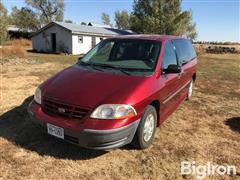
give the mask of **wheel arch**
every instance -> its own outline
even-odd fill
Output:
[[[192,77],[194,83],[196,80],[196,73],[194,73]]]
[[[156,109],[157,115],[157,128],[160,124],[160,104],[159,100],[154,100],[149,104],[151,105]]]

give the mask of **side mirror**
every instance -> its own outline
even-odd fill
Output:
[[[178,65],[171,64],[166,68],[168,69],[164,69],[163,72],[167,74],[178,73],[182,72],[181,71],[181,67]]]

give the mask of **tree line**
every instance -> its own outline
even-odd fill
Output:
[[[185,36],[192,39],[196,39],[197,35],[196,29],[196,25],[192,19],[192,14],[191,10],[186,10],[182,12],[181,7],[182,0],[135,0],[133,4],[133,11],[130,13],[124,10],[115,12],[115,16],[114,18],[117,29],[128,29],[133,31],[137,33],[148,34],[160,34]],[[102,17],[102,22],[105,24],[111,25],[109,15],[103,12]]]
[[[120,29],[131,30],[136,33],[151,34],[183,35],[190,38],[195,39],[197,36],[196,28],[196,24],[192,20],[192,12],[189,10],[182,11],[181,6],[182,0],[134,0],[132,13],[125,10],[115,12],[114,17],[115,25],[111,24],[110,17],[107,13],[102,13],[102,22],[107,25]],[[8,15],[7,11],[2,2],[0,2],[0,37],[0,43],[7,38],[6,28],[8,24],[13,24],[25,31],[36,31],[49,22],[56,21],[72,23],[72,20],[64,20],[64,13],[65,7],[64,0],[25,0],[26,6],[21,8],[13,7],[10,15]],[[81,24],[86,25],[83,21]]]
[[[64,17],[64,10],[65,6],[63,0],[25,0],[25,2],[26,6],[19,8],[18,9],[15,5],[12,9],[11,14],[8,15],[7,9],[4,6],[2,2],[0,2],[0,45],[8,39],[7,29],[8,25],[15,25],[19,28],[24,31],[32,31],[34,32],[38,30],[44,25],[50,22],[55,21],[63,21]]]

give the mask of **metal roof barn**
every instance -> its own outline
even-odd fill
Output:
[[[101,27],[97,27],[85,25],[81,25],[69,23],[57,22],[51,22],[45,26],[35,33],[33,34],[32,39],[32,45],[33,50],[41,52],[48,52],[59,53],[61,52],[71,54],[84,54],[87,52],[102,40],[106,38],[121,35],[129,35],[133,32],[128,31],[111,28]]]

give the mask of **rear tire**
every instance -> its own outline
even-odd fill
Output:
[[[136,148],[140,149],[144,149],[149,147],[154,137],[156,129],[157,123],[157,114],[156,110],[152,105],[148,105],[146,109],[145,110],[143,117],[142,117],[136,133],[133,140],[133,144]]]

